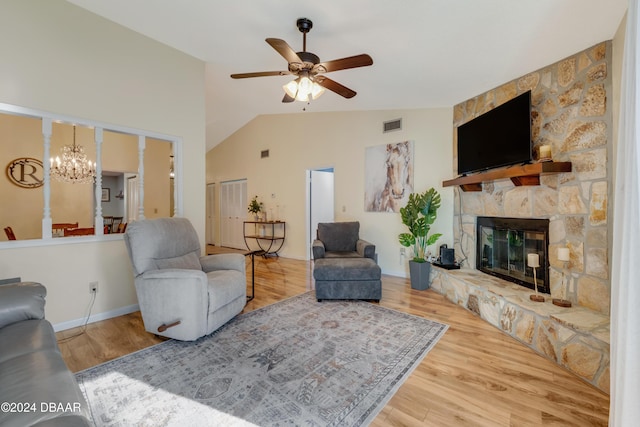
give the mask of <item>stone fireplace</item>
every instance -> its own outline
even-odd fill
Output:
[[[454,186],[454,246],[457,260],[463,264],[461,270],[432,269],[432,288],[528,346],[604,391],[609,393],[610,333],[610,275],[609,260],[612,244],[611,206],[608,196],[613,185],[612,150],[611,73],[612,44],[608,40],[551,65],[523,76],[454,106],[453,128],[459,126],[528,90],[532,91],[532,142],[535,155],[542,144],[551,146],[553,161],[571,162],[573,171],[540,176],[539,185],[515,185],[511,180],[501,179],[482,183],[481,191],[466,191]],[[536,218],[548,221],[548,243],[534,248],[541,252],[540,265],[547,265],[548,276],[542,279],[550,294],[543,303],[530,301],[531,289],[482,271],[486,267],[517,272],[527,284],[530,278],[521,258],[507,256],[507,265],[495,257],[494,250],[509,250],[509,237],[517,249],[519,239],[526,235],[490,234],[494,244],[500,239],[508,243],[501,248],[485,247],[484,225],[478,226],[478,217],[497,217],[523,219]],[[566,297],[574,304],[569,309],[553,305],[550,299]],[[570,261],[565,264],[557,259],[558,248],[570,249]],[[458,153],[454,130],[454,157]]]
[[[554,298],[565,296],[575,304],[609,316],[610,296],[610,282],[609,261],[611,242],[611,208],[608,198],[613,176],[610,164],[612,146],[610,142],[613,125],[610,102],[611,78],[609,72],[611,65],[611,42],[603,42],[547,67],[533,72],[478,96],[454,106],[454,128],[528,90],[532,90],[532,143],[535,155],[540,145],[551,145],[553,160],[572,162],[572,172],[541,175],[540,185],[516,186],[508,178],[482,183],[482,191],[464,191],[455,187],[454,224],[454,244],[456,255],[464,268],[477,270],[476,227],[477,217],[534,218],[547,219],[549,223],[547,256],[549,293]],[[557,259],[557,250],[562,247],[570,248],[571,260],[566,265]],[[457,143],[453,140],[454,156]]]
[[[537,282],[538,292],[550,294],[548,267],[548,237],[549,221],[545,219],[531,219],[491,217],[478,216],[476,227],[476,269],[483,272],[509,281],[530,289],[534,289]],[[540,267],[536,269],[534,278],[534,269],[527,265],[528,254],[537,254]]]

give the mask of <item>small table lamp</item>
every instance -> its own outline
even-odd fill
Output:
[[[570,260],[570,252],[569,248],[562,247],[558,249],[557,255],[557,259],[563,262],[563,276],[561,290],[561,294],[562,298],[556,298],[552,299],[552,304],[562,307],[572,307],[572,302],[566,299],[566,293],[568,284],[565,279],[566,273],[567,264]]]
[[[537,302],[544,302],[545,298],[541,295],[538,294],[538,290],[536,273],[536,269],[540,266],[539,261],[539,255],[536,253],[529,253],[527,256],[527,263],[529,267],[533,268],[535,294],[529,296],[531,300]]]

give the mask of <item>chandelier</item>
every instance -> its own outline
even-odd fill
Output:
[[[67,145],[62,148],[62,159],[58,157],[50,159],[50,175],[60,182],[80,183],[93,183],[95,178],[96,172],[95,173],[96,164],[88,160],[87,156],[84,152],[84,147],[76,145],[76,128],[74,125],[73,130],[73,145]]]

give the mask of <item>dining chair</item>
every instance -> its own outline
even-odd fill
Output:
[[[112,227],[114,223],[114,217],[112,216],[103,216],[103,224],[105,227],[105,234],[111,233],[112,231]]]
[[[8,240],[16,240],[15,234],[14,233],[11,227],[9,226],[10,227],[5,227],[4,230],[7,236]]]
[[[74,223],[53,223],[52,226],[52,234],[55,236],[60,236],[64,235],[64,231],[68,229],[73,229],[78,228],[79,224],[78,222]]]
[[[120,223],[121,225],[123,221],[123,216],[114,216],[112,221],[112,225],[110,227],[110,233],[118,233]]]
[[[75,236],[90,235],[94,235],[95,233],[94,227],[89,228],[64,229],[64,236]]]

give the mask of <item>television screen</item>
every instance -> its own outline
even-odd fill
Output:
[[[462,125],[457,128],[458,160],[458,171],[460,175],[497,167],[530,162],[532,158],[531,141],[531,92],[528,91]]]

